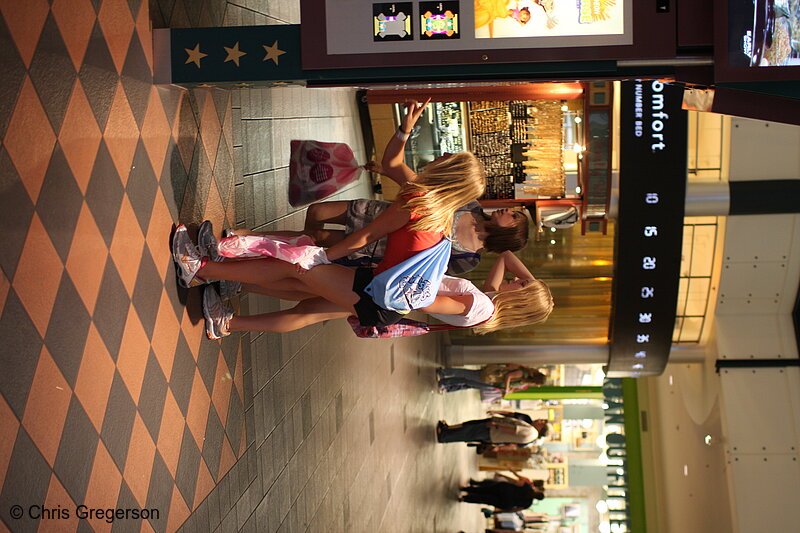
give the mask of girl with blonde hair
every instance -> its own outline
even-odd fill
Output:
[[[333,260],[345,256],[388,234],[386,253],[383,260],[375,269],[359,268],[354,271],[341,265],[321,264],[306,271],[293,264],[271,258],[229,262],[208,261],[192,242],[184,225],[178,228],[173,239],[173,253],[179,276],[185,286],[204,284],[208,278],[242,282],[260,292],[300,303],[290,310],[251,316],[235,316],[227,309],[214,287],[206,289],[203,300],[207,336],[218,339],[234,331],[291,331],[325,320],[356,315],[362,326],[382,327],[397,323],[405,314],[379,307],[365,290],[374,276],[439,243],[452,226],[453,213],[456,208],[483,195],[485,181],[482,169],[472,154],[458,154],[437,159],[416,176],[402,161],[402,148],[411,128],[425,107],[412,102],[397,134],[386,147],[393,156],[383,158],[390,171],[405,179],[399,199],[373,222],[327,250],[327,260]],[[509,252],[502,255],[491,271],[484,289],[499,292],[491,297],[478,290],[470,281],[445,276],[433,303],[420,309],[451,325],[470,327],[486,322],[479,332],[486,333],[511,324],[520,325],[543,320],[552,308],[552,300],[544,303],[530,297],[541,291],[539,284],[519,260]],[[509,283],[501,283],[506,270],[519,276]],[[493,300],[497,300],[498,313]]]
[[[485,248],[498,253],[506,250],[517,251],[527,243],[529,220],[522,212],[504,209],[498,210],[490,216],[485,214],[475,199],[483,194],[485,179],[481,164],[472,153],[446,154],[425,165],[417,174],[404,163],[404,150],[406,139],[428,102],[421,105],[414,101],[407,104],[408,111],[396,135],[389,140],[380,164],[374,163],[365,166],[394,180],[401,188],[395,208],[414,212],[419,218],[410,225],[409,229],[422,232],[434,231],[444,233],[452,241],[452,250],[447,272],[454,275],[472,270],[480,261],[480,251]],[[253,232],[246,230],[233,231],[238,235],[263,235],[268,237],[293,238],[306,235],[312,238],[318,246],[331,247],[376,220],[393,205],[388,202],[361,199],[357,200],[322,202],[309,206],[303,231]],[[387,239],[381,238],[368,247],[354,250],[335,261],[346,266],[362,266],[381,262],[384,257]],[[345,230],[326,229],[325,224],[341,224]],[[213,241],[213,234],[199,237],[200,243]],[[409,219],[395,218],[405,223]],[[397,228],[389,226],[389,232]]]
[[[471,309],[466,315],[447,317],[428,311],[436,318],[448,324],[464,327],[472,327],[474,332],[481,335],[490,333],[505,328],[536,324],[545,321],[553,310],[554,302],[549,288],[543,281],[536,279],[523,263],[512,252],[503,252],[494,263],[487,275],[480,292],[467,280],[446,276],[438,293],[443,296],[459,289],[473,293],[473,308],[481,308],[481,313]],[[505,281],[506,272],[516,276],[511,281]],[[466,284],[472,285],[473,290],[468,290]]]
[[[384,327],[398,322],[405,314],[378,307],[364,289],[372,278],[371,272],[365,274],[366,269],[355,269],[333,264],[319,265],[305,272],[293,264],[272,258],[227,262],[214,262],[200,256],[186,234],[185,227],[179,227],[176,233],[177,247],[174,256],[179,267],[179,274],[186,280],[222,279],[258,285],[268,293],[283,299],[299,302],[294,308],[260,315],[236,316],[228,309],[214,287],[206,288],[203,300],[207,336],[212,339],[222,338],[235,331],[289,332],[326,320],[357,316],[362,326]],[[534,278],[513,253],[506,252],[497,259],[481,291],[466,279],[444,276],[433,304],[419,309],[447,324],[465,328],[472,327],[477,334],[490,333],[499,329],[536,324],[546,320],[553,308],[553,301],[546,284]],[[510,281],[502,281],[507,270],[519,276]]]

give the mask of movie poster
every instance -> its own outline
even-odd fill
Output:
[[[599,35],[620,35],[624,33],[623,0],[473,0],[475,11],[475,38],[539,37]]]

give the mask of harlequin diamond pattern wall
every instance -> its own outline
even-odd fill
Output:
[[[234,174],[230,92],[211,90],[186,91],[152,85],[151,25],[220,25],[226,3],[205,1],[197,10],[182,0],[158,3],[133,0],[30,0],[0,3],[0,58],[4,80],[0,95],[0,225],[4,252],[0,256],[0,330],[3,340],[0,377],[0,518],[18,530],[47,530],[45,521],[9,520],[10,505],[36,501],[49,507],[73,508],[81,502],[95,507],[159,508],[160,517],[145,524],[157,531],[175,530],[246,450],[244,384],[249,370],[249,342],[235,335],[217,343],[205,339],[198,293],[177,289],[168,240],[174,222],[196,223],[208,217],[219,230],[234,225]],[[112,529],[103,519],[88,522],[98,532]],[[75,531],[77,518],[57,525]]]

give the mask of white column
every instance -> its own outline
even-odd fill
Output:
[[[687,185],[685,203],[685,216],[728,216],[730,208],[730,190],[727,182],[716,181],[714,182],[697,182],[689,181]]]
[[[447,366],[479,365],[493,363],[516,363],[531,366],[546,364],[608,364],[609,352],[608,344],[579,345],[501,345],[497,346],[487,345],[450,345],[445,347],[445,353]]]

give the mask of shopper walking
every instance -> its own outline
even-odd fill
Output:
[[[507,443],[524,445],[532,442],[539,437],[539,431],[537,427],[546,427],[546,421],[534,421],[533,425],[512,417],[500,416],[482,419],[470,420],[457,425],[450,426],[445,421],[440,421],[437,426],[437,439],[440,443],[463,442],[475,442],[489,444],[503,444]]]
[[[437,370],[438,381],[441,389],[446,392],[451,392],[468,389],[475,389],[491,391],[501,391],[505,395],[535,386],[540,386],[544,384],[547,376],[543,373],[535,369],[521,365],[508,363],[509,364],[493,364],[487,365],[481,369],[445,368]]]
[[[497,473],[498,480],[486,480],[480,481],[470,480],[469,484],[461,489],[465,494],[460,497],[460,501],[494,506],[497,510],[505,512],[513,512],[522,510],[530,507],[535,499],[540,500],[544,498],[544,494],[535,489],[531,480],[513,473],[516,479]]]

